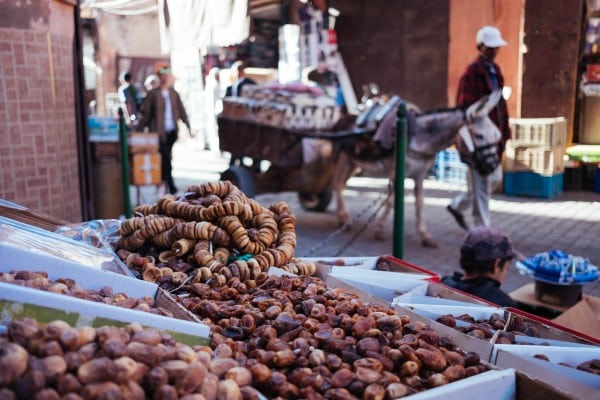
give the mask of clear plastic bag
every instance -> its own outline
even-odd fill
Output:
[[[76,263],[84,267],[88,267],[133,277],[131,272],[116,255],[110,246],[106,234],[113,231],[114,227],[112,223],[108,224],[103,224],[106,231],[101,235],[102,229],[94,231],[95,224],[82,224],[81,235],[86,239],[82,241],[53,232],[48,231],[4,217],[0,217],[0,254],[11,254],[10,250],[15,248],[39,255],[46,256],[51,260],[64,259]],[[92,242],[100,244],[100,247],[91,245]],[[11,263],[11,259],[1,261]],[[38,262],[40,257],[35,257]],[[32,264],[31,269],[36,267]]]

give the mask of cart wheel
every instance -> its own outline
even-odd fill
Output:
[[[309,211],[313,211],[322,212],[326,210],[330,203],[332,199],[333,195],[333,191],[330,185],[324,192],[317,194],[311,194],[299,192],[298,197],[301,205],[305,210]]]
[[[255,197],[255,191],[254,180],[252,175],[246,167],[235,165],[231,165],[228,169],[221,173],[220,180],[228,180],[230,181],[249,197],[251,198]]]

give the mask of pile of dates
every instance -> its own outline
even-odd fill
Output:
[[[522,317],[518,315],[512,315],[508,324],[500,314],[496,313],[492,313],[487,319],[477,319],[468,314],[462,314],[458,316],[454,316],[449,314],[442,315],[436,318],[436,322],[438,322],[458,330],[470,336],[485,340],[491,339],[496,331],[499,331],[495,343],[500,344],[516,344],[516,335],[523,336],[540,337],[539,331],[534,325],[529,323]],[[469,324],[464,326],[458,326],[457,320]],[[521,344],[533,344],[528,342],[518,342]]]
[[[48,278],[48,273],[44,271],[17,270],[6,273],[0,273],[0,282],[7,283],[69,296],[91,301],[147,312],[170,317],[173,317],[173,313],[162,307],[156,306],[153,297],[148,297],[138,298],[129,296],[124,293],[114,293],[112,288],[108,286],[104,286],[100,290],[84,289],[72,279],[68,278],[61,278],[54,280]]]
[[[193,347],[177,342],[169,335],[152,328],[144,328],[134,323],[121,328],[111,326],[74,328],[62,321],[54,321],[47,324],[39,324],[33,319],[13,320],[8,327],[7,334],[0,337],[0,398],[4,400],[17,399],[62,399],[66,400],[93,399],[167,400],[172,399],[197,400],[225,400],[258,399],[260,395],[252,386],[253,376],[249,369],[240,365],[227,353],[204,346]]]
[[[463,314],[455,317],[449,314],[440,316],[435,320],[438,322],[458,330],[468,335],[481,339],[491,339],[496,330],[501,330],[505,328],[505,322],[502,316],[496,313],[492,313],[489,318],[482,320],[478,320],[468,314]],[[457,326],[456,320],[463,321],[469,324],[466,326]]]
[[[449,337],[441,336],[427,324],[419,322],[412,323],[408,316],[400,315],[388,307],[363,303],[357,295],[327,286],[321,279],[315,277],[271,276],[259,286],[247,287],[243,282],[233,280],[227,287],[212,287],[203,283],[197,283],[184,287],[186,292],[178,296],[179,301],[212,328],[212,348],[216,351],[232,354],[232,358],[252,372],[253,386],[269,398],[286,399],[393,399],[406,396],[480,373],[488,369],[480,360],[477,353],[463,351],[455,346]]]

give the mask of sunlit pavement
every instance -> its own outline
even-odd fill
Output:
[[[565,192],[557,198],[549,200],[494,194],[490,205],[492,213],[492,224],[508,233],[519,252],[527,256],[553,249],[561,249],[571,254],[586,257],[595,265],[600,265],[600,193],[578,191],[574,192]],[[297,239],[296,256],[302,257],[361,256],[375,256],[393,254],[394,217],[392,212],[386,222],[387,239],[381,241],[374,239],[372,215],[377,206],[375,202],[385,197],[387,186],[386,180],[358,177],[350,180],[345,196],[354,220],[352,228],[339,233],[334,200],[324,213],[305,211],[301,208],[295,192],[274,193],[257,195],[257,201],[266,206],[277,201],[286,201],[297,216]],[[438,242],[438,248],[423,248],[414,226],[414,198],[412,194],[412,181],[406,180],[403,258],[412,263],[432,270],[443,275],[458,269],[459,247],[466,234],[448,213],[445,207],[464,186],[428,179],[425,183],[425,217],[429,230]],[[174,148],[173,173],[178,188],[182,191],[189,185],[218,180],[221,172],[228,167],[228,155],[204,150],[203,145],[196,139],[187,138],[177,142]],[[502,287],[508,292],[532,282],[531,278],[522,276],[514,269]],[[142,202],[153,202],[162,192],[151,186],[142,190]],[[584,285],[584,292],[600,296],[600,281]]]

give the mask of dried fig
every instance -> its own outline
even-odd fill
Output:
[[[447,365],[447,363],[441,352],[436,352],[422,348],[418,348],[415,352],[417,356],[418,356],[424,367],[428,368],[436,372],[439,372],[445,369]]]
[[[409,388],[405,385],[401,383],[392,383],[386,387],[385,390],[388,399],[395,399],[403,397],[409,394],[410,393]]]
[[[220,400],[242,400],[242,395],[238,386],[236,382],[231,379],[225,379],[218,382],[218,391],[217,398]]]
[[[7,386],[13,382],[26,371],[28,355],[27,351],[19,344],[2,340],[0,343],[0,385]]]
[[[207,368],[201,362],[193,362],[181,371],[175,378],[175,386],[179,395],[185,395],[193,392],[200,388],[208,372]]]
[[[447,384],[449,381],[447,377],[444,374],[440,373],[435,373],[431,375],[430,375],[428,379],[429,384],[433,387],[441,386]]]

